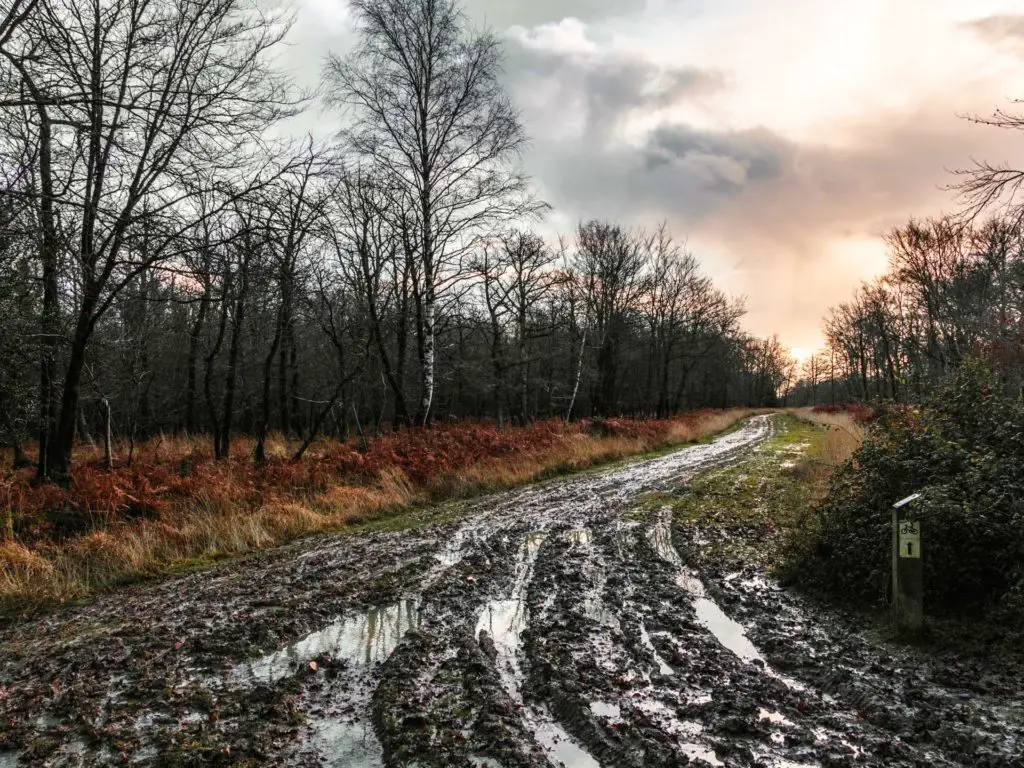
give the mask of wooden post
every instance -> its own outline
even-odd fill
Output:
[[[919,636],[924,626],[923,600],[923,570],[921,532],[921,525],[914,512],[914,503],[920,498],[920,494],[915,494],[896,503],[893,507],[893,531],[892,536],[893,564],[892,568],[893,588],[892,598],[896,631],[899,636]]]

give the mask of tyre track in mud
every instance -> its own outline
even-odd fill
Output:
[[[110,596],[0,633],[0,766],[177,765],[416,766],[724,766],[959,765],[955,743],[917,743],[897,700],[908,691],[888,683],[902,666],[864,675],[872,648],[851,643],[848,628],[804,606],[757,573],[696,572],[687,565],[693,532],[673,524],[668,508],[635,515],[643,494],[742,459],[775,433],[775,418],[762,415],[712,442],[653,459],[497,494],[473,501],[460,521],[403,532],[328,538],[286,547],[243,564]],[[1014,765],[1017,732],[1003,723],[970,744],[990,750],[990,765]]]

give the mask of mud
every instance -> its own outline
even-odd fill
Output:
[[[121,765],[448,766],[779,766],[1022,766],[1024,716],[1019,665],[941,658],[885,644],[856,618],[807,603],[749,565],[705,562],[699,553],[721,532],[673,520],[669,507],[649,509],[643,494],[668,490],[699,472],[740,460],[760,447],[776,428],[771,417],[757,417],[730,435],[662,457],[476,500],[459,521],[399,532],[316,539],[209,572],[130,590],[0,631],[0,767]]]

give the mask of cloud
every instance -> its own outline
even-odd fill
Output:
[[[954,180],[946,170],[966,166],[969,155],[1024,159],[1024,136],[973,125],[938,107],[892,115],[885,121],[864,120],[856,129],[858,144],[846,147],[796,142],[766,128],[743,130],[711,130],[682,123],[663,125],[650,132],[642,145],[605,147],[595,156],[593,146],[571,142],[541,145],[530,162],[551,201],[569,223],[594,217],[647,226],[666,219],[678,236],[686,236],[712,276],[727,290],[748,297],[748,327],[761,335],[778,331],[788,343],[812,347],[817,343],[820,320],[828,306],[847,299],[856,283],[885,267],[879,236],[913,216],[928,216],[955,209],[955,199],[943,187]]]
[[[995,43],[1009,43],[1016,46],[1024,47],[1024,14],[998,14],[963,23],[963,26],[975,32],[988,41]]]
[[[530,27],[550,22],[557,22],[567,18],[574,18],[586,21],[594,21],[611,17],[624,17],[644,10],[645,0],[552,0],[502,0],[498,2],[491,0],[464,0],[463,7],[471,19],[479,23],[483,22],[501,32],[514,24]]]
[[[740,190],[749,182],[779,178],[783,172],[784,157],[793,153],[793,145],[765,128],[739,131],[715,131],[677,124],[660,126],[649,135],[644,151],[646,167],[651,168],[667,165],[683,172],[689,171],[713,178],[716,186],[727,192]]]
[[[696,98],[720,92],[727,87],[727,79],[723,72],[691,66],[664,65],[632,53],[605,48],[590,37],[588,26],[576,19],[566,19],[556,24],[546,24],[532,29],[516,26],[508,31],[507,79],[519,102],[532,117],[531,122],[544,133],[544,124],[555,122],[562,127],[577,126],[581,138],[603,144],[610,140],[634,117],[646,118]]]

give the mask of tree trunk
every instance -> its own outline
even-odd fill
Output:
[[[518,355],[519,369],[519,397],[520,423],[525,426],[530,420],[528,401],[529,371],[529,365],[527,357],[527,320],[525,312],[522,308],[525,304],[525,300],[520,296],[519,331]]]
[[[187,362],[186,409],[186,432],[191,434],[197,431],[195,408],[197,381],[197,371],[200,341],[205,324],[211,293],[211,282],[208,275],[204,275],[204,288],[202,297],[199,304],[196,320],[191,329]]]
[[[104,445],[104,462],[105,468],[109,471],[113,469],[112,446],[112,438],[111,411],[109,401],[105,396],[102,401],[104,420],[104,431],[103,435]]]
[[[423,310],[423,335],[422,344],[423,348],[422,363],[422,391],[420,425],[429,425],[431,418],[431,408],[433,401],[435,385],[435,299],[432,286],[428,285],[424,295]]]
[[[53,432],[49,437],[47,449],[49,466],[46,478],[61,484],[67,484],[70,480],[70,475],[75,432],[77,427],[81,376],[84,368],[86,348],[91,331],[91,319],[95,306],[95,299],[88,290],[79,311],[78,320],[70,348],[68,364],[65,373],[59,415]]]
[[[332,413],[337,402],[343,391],[344,383],[340,383],[336,388],[325,408],[321,411],[313,421],[308,435],[296,453],[293,455],[292,460],[297,462],[302,459],[305,453],[316,439],[328,414]]]
[[[286,327],[286,336],[289,352],[288,364],[291,371],[291,379],[289,403],[289,410],[287,422],[283,427],[286,435],[293,433],[299,434],[303,427],[300,409],[299,370],[297,358],[297,348],[294,329],[294,322],[292,319]]]
[[[52,441],[57,432],[57,351],[63,339],[60,324],[58,269],[59,244],[57,234],[54,207],[55,196],[52,167],[52,133],[51,122],[43,95],[21,65],[16,64],[36,102],[35,107],[39,117],[39,177],[41,194],[39,208],[41,235],[39,256],[42,268],[43,299],[41,311],[40,416],[38,439],[39,450],[37,466],[37,479],[50,481],[55,477],[50,453]],[[67,473],[68,467],[63,467],[63,472]]]
[[[245,311],[246,299],[248,284],[248,253],[242,259],[240,284],[238,296],[235,303],[235,307],[226,376],[220,440],[221,454],[219,458],[226,460],[230,455],[230,441],[234,412],[234,403],[237,380],[237,373]]]
[[[220,421],[212,390],[213,366],[222,346],[226,331],[229,303],[227,286],[221,301],[221,314],[215,343],[206,358],[204,376],[204,391],[213,437],[215,459],[219,460],[224,457],[223,447],[221,441]],[[230,286],[230,279],[226,277],[225,285]]]
[[[279,314],[271,347],[265,359],[264,366],[262,401],[262,413],[253,457],[256,464],[261,465],[265,462],[265,442],[269,423],[271,407],[271,376],[274,359],[277,355],[282,336],[282,318]],[[283,388],[285,379],[284,358],[282,353],[279,369],[279,380]],[[286,397],[282,391],[281,403],[284,407]]]
[[[22,469],[31,466],[32,462],[25,454],[21,441],[16,438],[13,442],[13,469]]]
[[[576,367],[575,383],[569,406],[566,413],[565,422],[570,422],[579,390],[582,374],[584,357],[584,353],[586,348],[586,331],[584,331],[581,339],[578,360]]]

